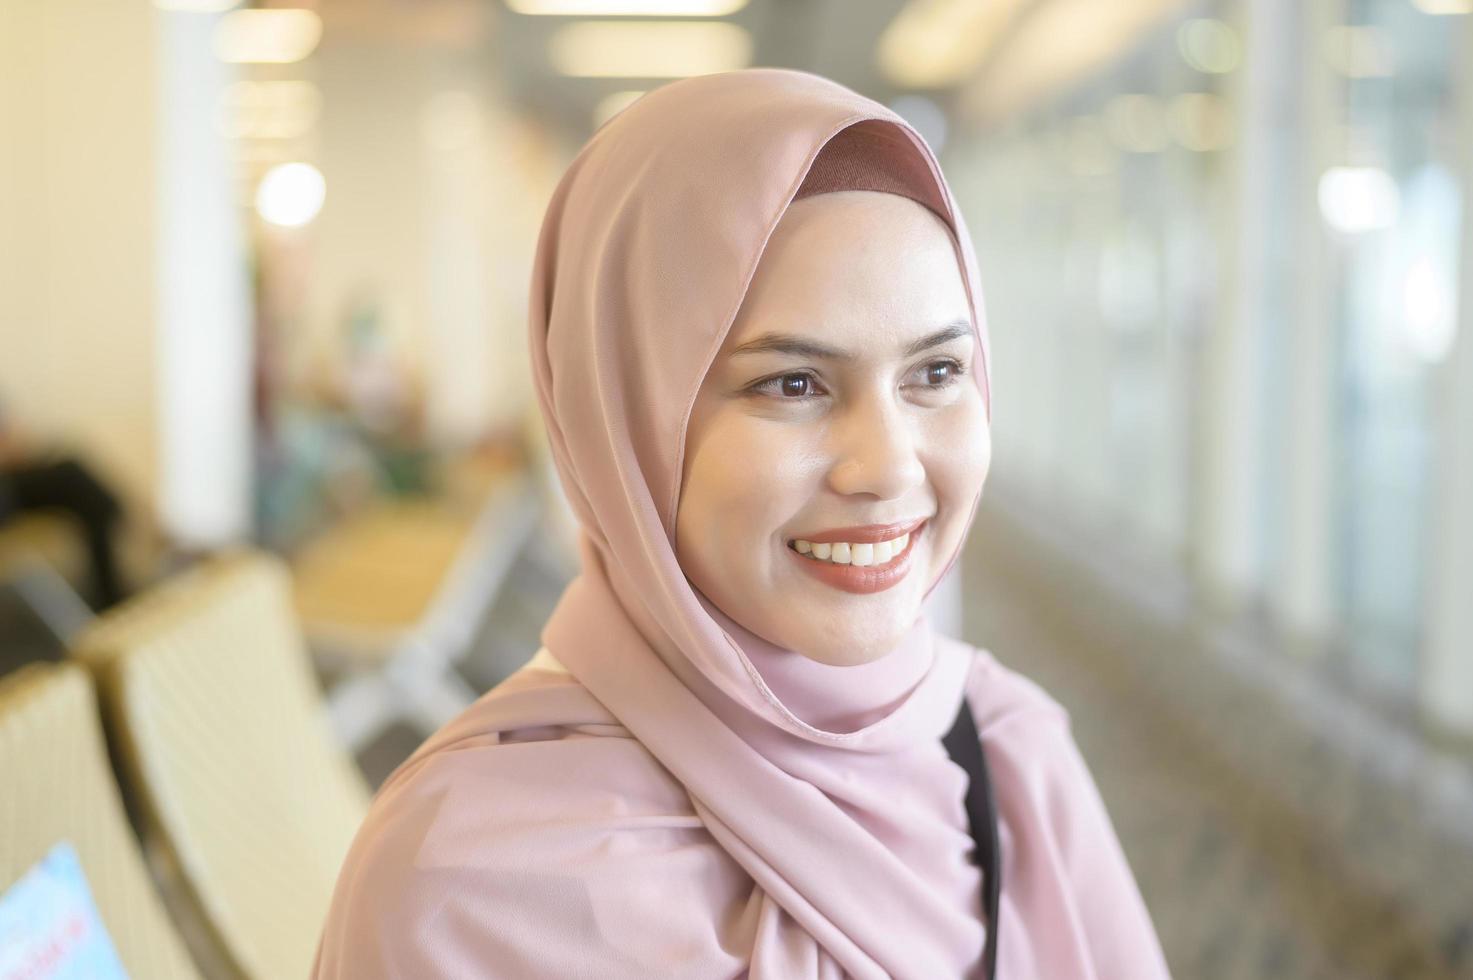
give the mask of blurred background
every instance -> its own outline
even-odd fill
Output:
[[[129,974],[275,977],[305,973],[339,858],[373,787],[441,723],[526,661],[576,561],[533,400],[524,332],[532,247],[551,187],[594,128],[649,89],[683,76],[765,65],[809,69],[891,106],[936,149],[976,240],[994,348],[995,459],[977,526],[938,615],[952,629],[1040,682],[1067,707],[1178,976],[1184,978],[1473,977],[1473,304],[1462,301],[1473,271],[1466,201],[1473,177],[1473,0],[0,0],[0,775],[15,802],[0,823],[0,890],[69,842]]]

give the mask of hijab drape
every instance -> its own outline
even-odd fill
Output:
[[[1030,885],[1027,864],[1006,874],[1000,964],[1018,977],[1165,976],[1143,907],[1058,705],[1034,685],[918,618],[891,653],[862,667],[831,667],[775,646],[732,621],[686,580],[673,548],[686,424],[699,386],[733,322],[770,234],[795,196],[857,186],[905,194],[933,209],[951,229],[977,332],[973,377],[991,408],[987,335],[971,239],[930,148],[899,115],[833,82],[801,71],[756,69],[684,79],[651,92],[611,119],[584,146],[553,193],[536,249],[530,300],[530,347],[535,386],[560,480],[579,523],[581,568],[544,627],[542,642],[568,673],[523,669],[431,739],[385,784],[342,872],[316,975],[859,978],[973,977],[987,935],[963,803],[966,779],[940,743],[968,691],[991,759],[988,725],[1003,724],[993,768],[1004,817],[1003,848],[1035,847],[1034,868],[1054,868],[1053,888]],[[1080,874],[1109,913],[1069,917],[1070,875]],[[1126,956],[1132,971],[1097,973],[1089,958],[1102,950]],[[1067,938],[1042,946],[1009,933],[1037,926]]]

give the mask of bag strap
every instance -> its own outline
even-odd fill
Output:
[[[968,700],[964,697],[954,725],[942,740],[952,760],[966,770],[970,778],[965,802],[971,833],[975,843],[974,857],[984,873],[984,891],[987,928],[984,953],[985,979],[991,980],[995,977],[1001,874],[1000,848],[993,793],[984,753]]]

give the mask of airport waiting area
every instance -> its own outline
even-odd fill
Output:
[[[1455,980],[1473,973],[1473,61],[1472,0],[0,0],[0,980],[564,977],[955,977],[1024,980]],[[957,712],[979,731],[983,768],[933,744]],[[888,362],[875,352],[934,313],[955,322]]]

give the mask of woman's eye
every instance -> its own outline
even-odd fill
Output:
[[[805,371],[787,373],[769,378],[751,385],[750,391],[788,401],[807,401],[827,394],[814,374]],[[965,367],[954,359],[946,358],[926,364],[917,369],[921,378],[921,387],[934,392],[951,386],[965,371]]]
[[[813,397],[820,392],[817,384],[817,380],[811,373],[797,372],[780,375],[760,382],[753,386],[752,390],[764,393],[770,393],[784,399],[797,400]]]
[[[955,382],[960,375],[964,373],[962,367],[957,361],[950,359],[945,359],[932,362],[923,366],[919,369],[922,374],[924,385],[931,388],[943,388]]]

